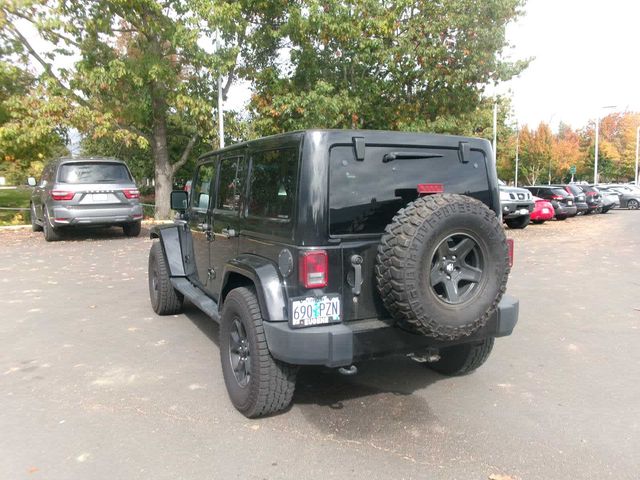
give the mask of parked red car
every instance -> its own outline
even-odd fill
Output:
[[[535,202],[534,210],[530,215],[530,219],[532,223],[537,224],[541,224],[548,220],[551,220],[554,216],[554,208],[552,204],[548,201],[535,196],[532,198]]]

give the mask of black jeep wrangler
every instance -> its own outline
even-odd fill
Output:
[[[225,382],[233,405],[246,416],[255,417],[282,410],[291,402],[299,365],[340,366],[343,373],[355,373],[354,362],[391,354],[405,354],[446,375],[467,374],[485,362],[496,337],[510,335],[518,319],[518,301],[504,295],[512,251],[503,232],[497,179],[489,142],[479,139],[425,134],[352,130],[310,130],[279,135],[243,143],[204,155],[197,164],[189,199],[185,191],[172,192],[171,205],[180,214],[175,224],[156,227],[150,232],[155,241],[149,256],[149,285],[152,308],[160,315],[180,313],[185,297],[220,324],[220,354]]]

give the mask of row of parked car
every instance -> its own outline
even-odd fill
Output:
[[[523,230],[530,222],[540,224],[552,219],[563,220],[578,215],[587,215],[595,213],[606,213],[614,208],[626,208],[632,210],[640,209],[640,187],[630,184],[604,184],[594,185],[573,183],[567,184],[543,185],[534,185],[521,188],[507,186],[504,182],[500,182],[500,196],[504,223],[511,228]]]

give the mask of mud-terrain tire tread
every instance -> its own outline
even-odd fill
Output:
[[[485,325],[490,317],[495,311],[505,291],[510,269],[507,261],[508,251],[504,230],[495,213],[480,201],[463,195],[451,194],[441,194],[418,198],[399,211],[386,228],[378,248],[376,267],[376,277],[377,287],[385,307],[400,326],[419,334],[443,340],[454,340],[470,335]],[[470,212],[482,216],[499,242],[505,257],[504,270],[500,278],[496,295],[488,309],[474,321],[462,326],[451,326],[443,325],[435,318],[427,315],[415,295],[405,289],[405,263],[409,256],[416,233],[421,225],[440,213],[443,208],[449,207],[453,208],[456,204],[461,211]],[[419,280],[414,280],[416,287]]]
[[[441,358],[439,361],[425,364],[430,368],[435,371],[444,375],[453,376],[458,376],[470,373],[484,364],[490,355],[494,345],[495,337],[488,337],[479,344],[464,344],[443,348],[440,352]]]
[[[135,222],[128,223],[124,225],[123,226],[123,231],[125,236],[130,237],[138,237],[141,231],[141,224],[140,220]]]
[[[159,315],[172,315],[182,312],[184,297],[180,292],[176,291],[171,283],[168,266],[162,250],[162,246],[159,241],[155,241],[150,250],[148,267],[150,298],[153,310]],[[157,298],[154,298],[151,275],[153,271],[154,263],[157,269],[157,281],[158,291]]]
[[[298,367],[281,362],[273,358],[268,348],[259,304],[254,290],[247,287],[240,287],[233,290],[226,296],[221,319],[220,338],[220,352],[224,378],[231,400],[235,407],[248,418],[254,418],[268,415],[287,409],[293,398]],[[234,302],[240,311],[244,310],[244,315],[238,314],[245,328],[250,343],[252,366],[252,375],[248,385],[248,395],[237,395],[237,382],[231,368],[229,357],[227,324],[233,321],[231,314]],[[258,368],[254,369],[255,364],[254,357],[257,361]]]

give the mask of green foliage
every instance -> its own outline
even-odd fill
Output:
[[[25,188],[18,188],[14,189],[0,189],[0,207],[20,208],[27,209],[29,208],[31,189]],[[17,210],[0,210],[0,226],[5,225],[13,225],[24,224],[29,218],[28,212]]]
[[[482,2],[471,0],[454,0],[436,2],[405,0],[390,2],[376,0],[342,1],[297,1],[290,5],[288,20],[279,31],[281,52],[264,61],[266,68],[252,72],[256,91],[251,103],[258,133],[270,133],[309,127],[366,128],[418,130],[446,128],[458,118],[473,114],[481,103],[482,94],[486,85],[509,79],[525,67],[526,62],[509,63],[501,60],[501,51],[506,45],[504,34],[505,26],[519,15],[521,0],[493,0]],[[308,104],[310,97],[317,101],[317,106]],[[285,50],[289,54],[286,61],[281,57]]]
[[[32,73],[0,60],[0,176],[5,176],[9,184],[23,184],[28,175],[39,176],[45,161],[66,152],[65,144],[66,132],[55,119],[64,106],[47,97],[44,85],[38,84]]]

